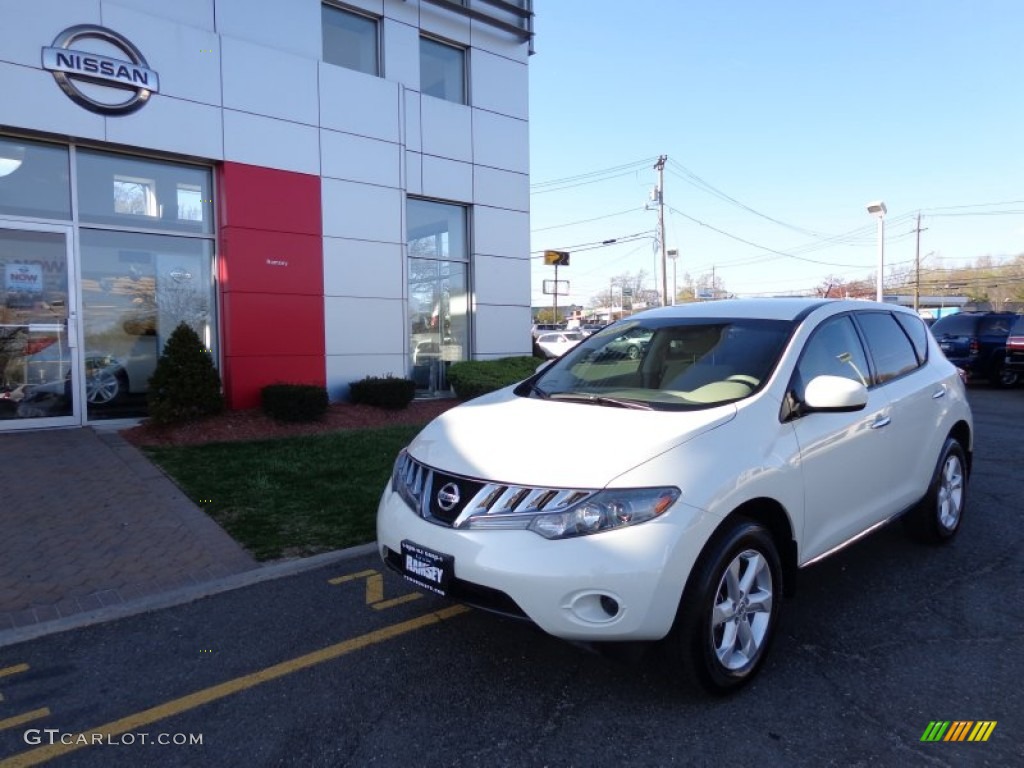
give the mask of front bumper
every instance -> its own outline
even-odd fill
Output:
[[[665,636],[671,628],[689,572],[718,521],[707,513],[679,502],[658,519],[628,527],[570,539],[549,540],[527,530],[459,530],[428,522],[412,511],[389,484],[381,497],[377,518],[378,552],[391,567],[399,566],[402,540],[454,557],[455,586],[450,597],[508,614],[524,616],[548,633],[566,639],[592,641],[656,640]]]

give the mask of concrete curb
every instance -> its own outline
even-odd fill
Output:
[[[338,550],[306,558],[276,562],[251,570],[210,581],[54,620],[8,630],[0,631],[0,648],[54,634],[192,602],[210,596],[267,581],[299,574],[322,567],[372,554],[376,551],[376,543],[370,543],[342,550]]]

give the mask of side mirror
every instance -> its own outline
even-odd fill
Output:
[[[828,375],[822,375],[814,378],[806,385],[803,400],[806,412],[820,411],[833,412],[847,412],[861,410],[867,405],[868,393],[865,385],[847,378]]]

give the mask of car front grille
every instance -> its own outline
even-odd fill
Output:
[[[553,513],[566,510],[594,495],[594,490],[537,487],[484,481],[435,470],[417,461],[404,452],[397,459],[393,475],[393,487],[417,514],[433,523],[457,528],[462,527],[472,520],[487,520],[487,528],[498,529],[503,527],[519,529],[525,527],[524,519],[542,513]]]

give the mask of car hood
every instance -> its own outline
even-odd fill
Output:
[[[421,431],[409,446],[409,453],[420,462],[446,472],[502,483],[559,487],[602,488],[618,476],[669,449],[734,419],[737,407],[728,404],[697,411],[649,411],[515,396],[510,388],[469,401],[442,414]]]

